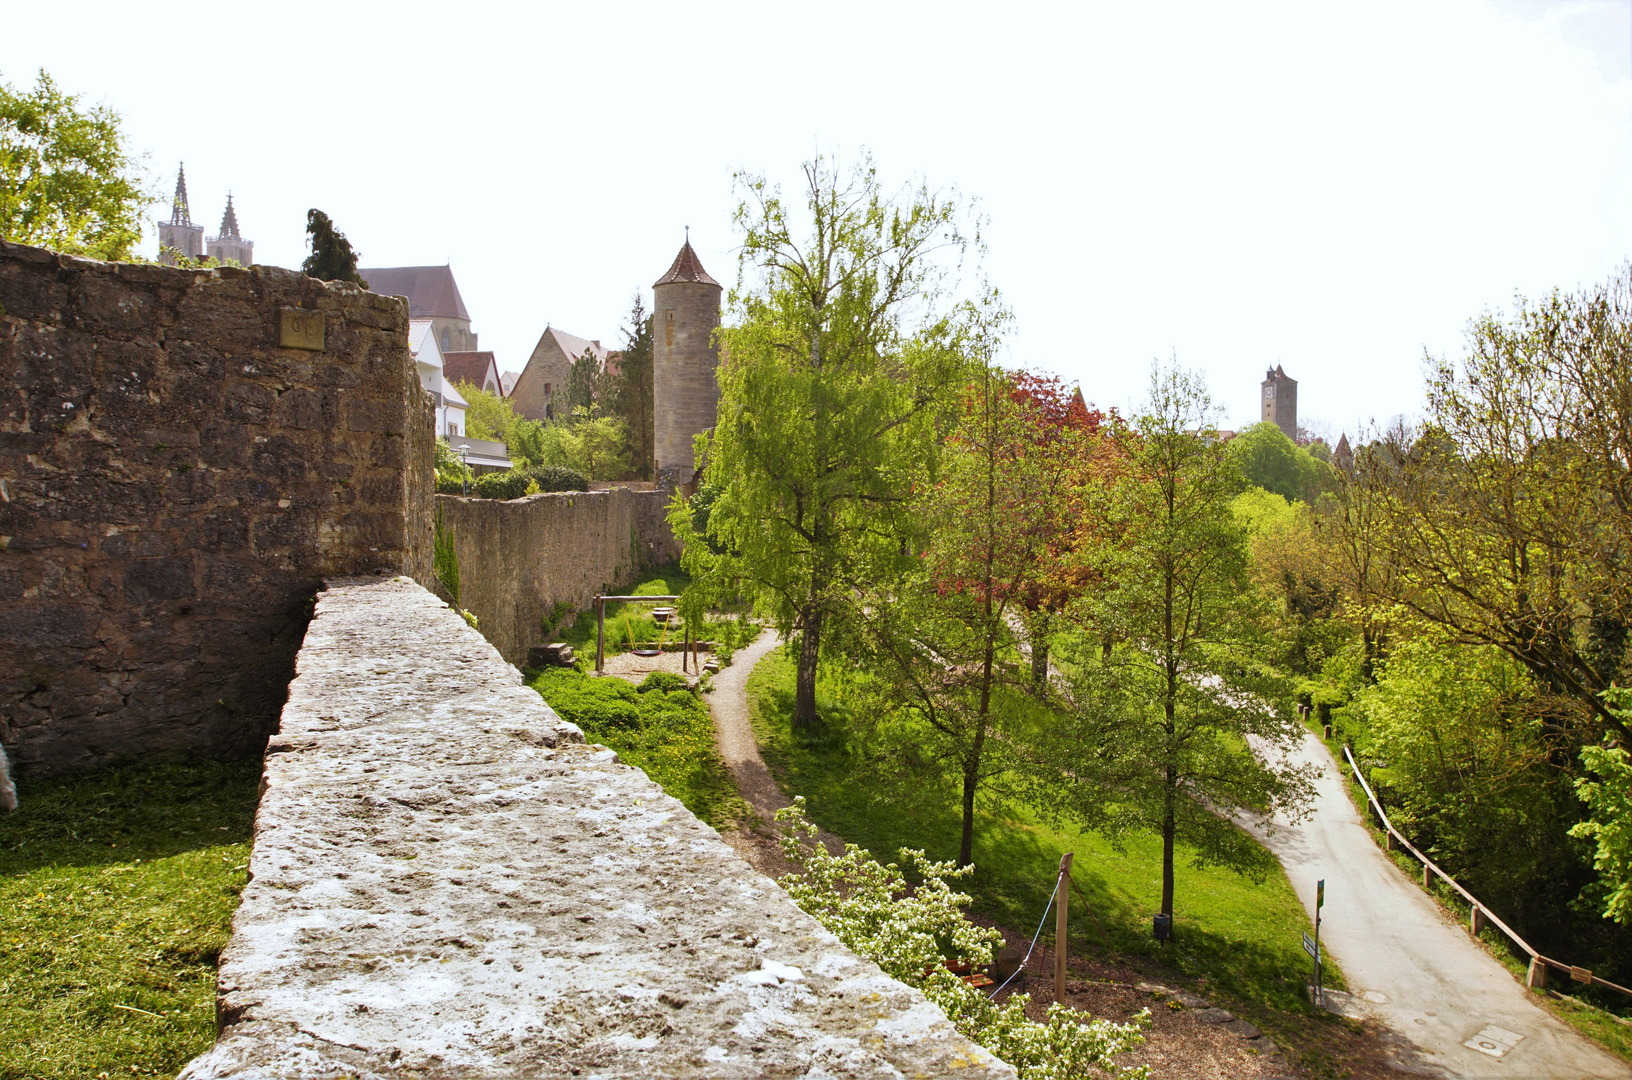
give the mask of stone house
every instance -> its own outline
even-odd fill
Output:
[[[509,394],[517,414],[537,421],[560,419],[571,365],[587,351],[592,353],[603,368],[615,372],[618,354],[605,349],[599,340],[585,339],[547,326]]]

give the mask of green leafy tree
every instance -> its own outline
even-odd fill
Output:
[[[1594,866],[1600,877],[1591,891],[1605,916],[1623,925],[1632,923],[1632,760],[1624,748],[1607,739],[1604,744],[1583,747],[1580,754],[1582,763],[1594,775],[1575,780],[1578,795],[1591,811],[1591,818],[1570,828],[1570,835],[1594,844]],[[1610,707],[1625,714],[1632,705],[1632,693],[1623,687],[1606,693]]]
[[[617,377],[608,374],[600,360],[591,348],[587,350],[570,365],[567,385],[566,406],[567,415],[574,420],[595,418],[606,414]]]
[[[1218,441],[1204,436],[1214,429],[1214,409],[1200,378],[1175,367],[1153,370],[1150,397],[1126,439],[1124,468],[1090,487],[1086,516],[1107,526],[1098,543],[1082,550],[1093,561],[1100,586],[1073,609],[1088,631],[1067,656],[1072,709],[1040,742],[1037,759],[1053,763],[1039,789],[1057,805],[1118,839],[1132,831],[1154,831],[1162,840],[1161,912],[1171,918],[1174,910],[1174,859],[1178,843],[1191,844],[1196,864],[1218,863],[1258,876],[1272,869],[1273,859],[1226,815],[1231,811],[1299,813],[1313,794],[1308,772],[1279,763],[1278,751],[1292,748],[1302,731],[1288,709],[1289,685],[1266,663],[1270,610],[1249,582],[1246,533],[1231,510],[1242,481]]]
[[[127,151],[120,115],[105,106],[82,108],[79,95],[64,94],[42,69],[31,94],[0,83],[0,236],[9,241],[107,260],[129,260],[142,235],[142,215],[156,200],[146,188],[139,160]]]
[[[1227,455],[1246,482],[1277,494],[1290,501],[1297,500],[1312,501],[1327,485],[1329,472],[1326,466],[1305,450],[1295,445],[1275,423],[1261,422],[1242,431],[1227,442]]]
[[[612,408],[628,425],[630,440],[631,474],[634,479],[651,479],[653,470],[654,435],[653,328],[651,315],[645,311],[642,293],[636,292],[624,332],[624,345],[619,362],[619,375],[614,386]]]
[[[1632,265],[1624,265],[1609,282],[1533,302],[1520,298],[1509,316],[1485,315],[1471,324],[1464,358],[1433,363],[1428,392],[1429,423],[1413,441],[1385,440],[1376,450],[1381,526],[1372,532],[1372,545],[1393,569],[1389,598],[1464,643],[1494,645],[1524,664],[1554,699],[1558,733],[1578,746],[1596,743],[1603,730],[1613,731],[1622,746],[1632,740],[1632,729],[1602,695],[1632,673],[1632,502],[1628,468],[1632,454]]]
[[[1029,699],[1019,701],[1032,676],[1020,659],[1025,605],[1049,570],[1057,537],[1054,527],[1089,445],[1079,432],[1050,425],[1036,399],[1021,394],[1016,379],[988,365],[970,388],[939,464],[939,477],[915,510],[924,528],[923,548],[906,575],[871,594],[855,618],[863,629],[861,663],[874,677],[859,684],[880,700],[859,712],[874,718],[871,744],[918,785],[938,771],[960,788],[962,831],[958,858],[961,866],[972,858],[977,793],[984,783],[1010,770],[1015,734],[1003,730],[1016,713],[1031,711]],[[979,320],[970,346],[989,358],[1007,313],[992,307]]]
[[[677,499],[670,519],[686,546],[687,565],[703,586],[750,596],[786,636],[798,630],[794,724],[802,732],[817,730],[816,671],[824,628],[851,608],[873,581],[898,574],[904,554],[902,538],[916,529],[908,509],[934,456],[940,428],[970,367],[961,345],[964,315],[946,305],[950,257],[960,257],[969,247],[958,204],[919,187],[891,195],[882,191],[870,160],[846,172],[820,156],[803,167],[808,232],[802,237],[779,191],[760,176],[738,175],[741,200],[735,217],[744,234],[738,284],[728,297],[736,325],[723,330],[718,423],[697,447],[709,482],[720,490],[709,516],[709,535],[717,544],[690,542],[691,511]]]
[[[349,282],[366,289],[368,284],[357,272],[359,253],[354,250],[344,234],[338,231],[325,213],[314,208],[308,211],[307,238],[311,252],[302,265],[302,273],[320,280]]]

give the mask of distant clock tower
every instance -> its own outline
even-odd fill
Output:
[[[1262,420],[1277,425],[1287,437],[1296,444],[1297,438],[1297,382],[1286,375],[1278,364],[1274,369],[1267,371],[1262,386]]]

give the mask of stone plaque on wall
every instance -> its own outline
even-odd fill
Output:
[[[324,349],[324,318],[322,313],[300,309],[283,308],[280,312],[280,347],[320,351]]]

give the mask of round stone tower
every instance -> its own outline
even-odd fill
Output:
[[[718,355],[713,336],[720,319],[721,286],[706,273],[687,239],[669,271],[654,284],[653,386],[654,394],[654,454],[657,479],[675,486],[693,482],[699,464],[694,460],[693,437],[715,425],[719,394],[717,375]]]

